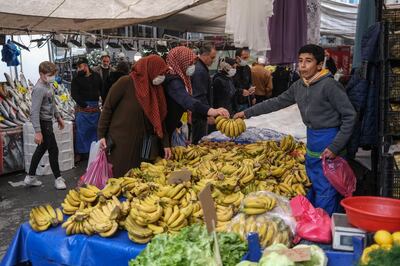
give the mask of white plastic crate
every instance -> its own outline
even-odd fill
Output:
[[[58,130],[58,124],[56,123],[53,124],[53,128],[59,151],[59,159],[60,171],[64,171],[72,169],[74,166],[74,158],[73,135],[73,126],[72,122],[65,121],[65,126],[63,130]],[[33,154],[36,149],[37,145],[34,141],[34,135],[35,133],[31,122],[26,122],[23,127],[24,151],[25,171],[28,172]],[[47,175],[52,174],[51,168],[49,162],[48,156],[49,156],[47,151],[42,158],[37,168],[36,175]]]

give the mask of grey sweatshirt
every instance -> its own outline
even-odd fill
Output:
[[[53,117],[58,118],[61,116],[56,106],[54,96],[53,88],[48,84],[39,79],[33,89],[32,94],[31,122],[32,122],[35,132],[36,133],[41,132],[40,120],[48,121],[52,121]]]
[[[342,85],[333,79],[331,75],[327,75],[312,83],[308,88],[301,79],[295,82],[287,91],[275,98],[270,99],[260,103],[244,111],[246,118],[276,111],[291,105],[297,103],[301,113],[302,119],[306,126],[312,129],[319,129],[339,127],[339,131],[332,143],[328,147],[335,155],[344,149],[353,131],[356,120],[356,113]]]

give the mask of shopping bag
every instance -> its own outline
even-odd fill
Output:
[[[326,211],[320,208],[314,208],[307,198],[300,195],[295,197],[290,201],[290,205],[292,210],[292,214],[297,221],[296,230],[296,234],[295,238],[293,242],[298,243],[302,239],[314,242],[327,244],[331,243],[332,239],[331,228],[331,219]]]
[[[89,166],[90,166],[91,162],[93,162],[97,156],[100,149],[100,141],[93,141],[91,144],[90,149],[88,162],[86,170],[88,170]]]
[[[344,158],[338,156],[337,158],[331,159],[324,158],[322,161],[323,172],[326,177],[330,183],[342,196],[347,197],[351,197],[356,188],[356,177],[353,171],[347,162]]]
[[[90,163],[90,164],[86,172],[80,179],[77,186],[81,186],[85,184],[90,184],[95,186],[99,188],[100,189],[104,188],[108,179],[112,177],[112,164],[108,163],[106,154],[105,150],[100,150],[97,155],[94,161]]]

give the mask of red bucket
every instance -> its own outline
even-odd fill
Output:
[[[379,230],[386,230],[391,232],[400,231],[400,200],[382,197],[362,196],[356,196],[343,199],[340,204],[345,208],[348,220],[352,225],[369,232],[375,232]]]

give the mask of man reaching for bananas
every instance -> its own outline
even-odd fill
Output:
[[[267,100],[236,114],[233,118],[247,118],[276,111],[297,103],[301,113],[302,119],[307,127],[307,143],[306,166],[307,174],[312,182],[312,188],[307,192],[307,197],[314,206],[322,208],[330,214],[337,212],[339,208],[340,194],[336,191],[323,174],[322,163],[322,159],[332,159],[343,152],[348,141],[352,133],[356,117],[356,113],[347,96],[344,89],[340,83],[334,80],[328,70],[323,69],[324,53],[324,49],[319,46],[310,44],[302,47],[299,51],[299,60],[298,65],[301,79],[296,82],[285,92],[278,97]]]

